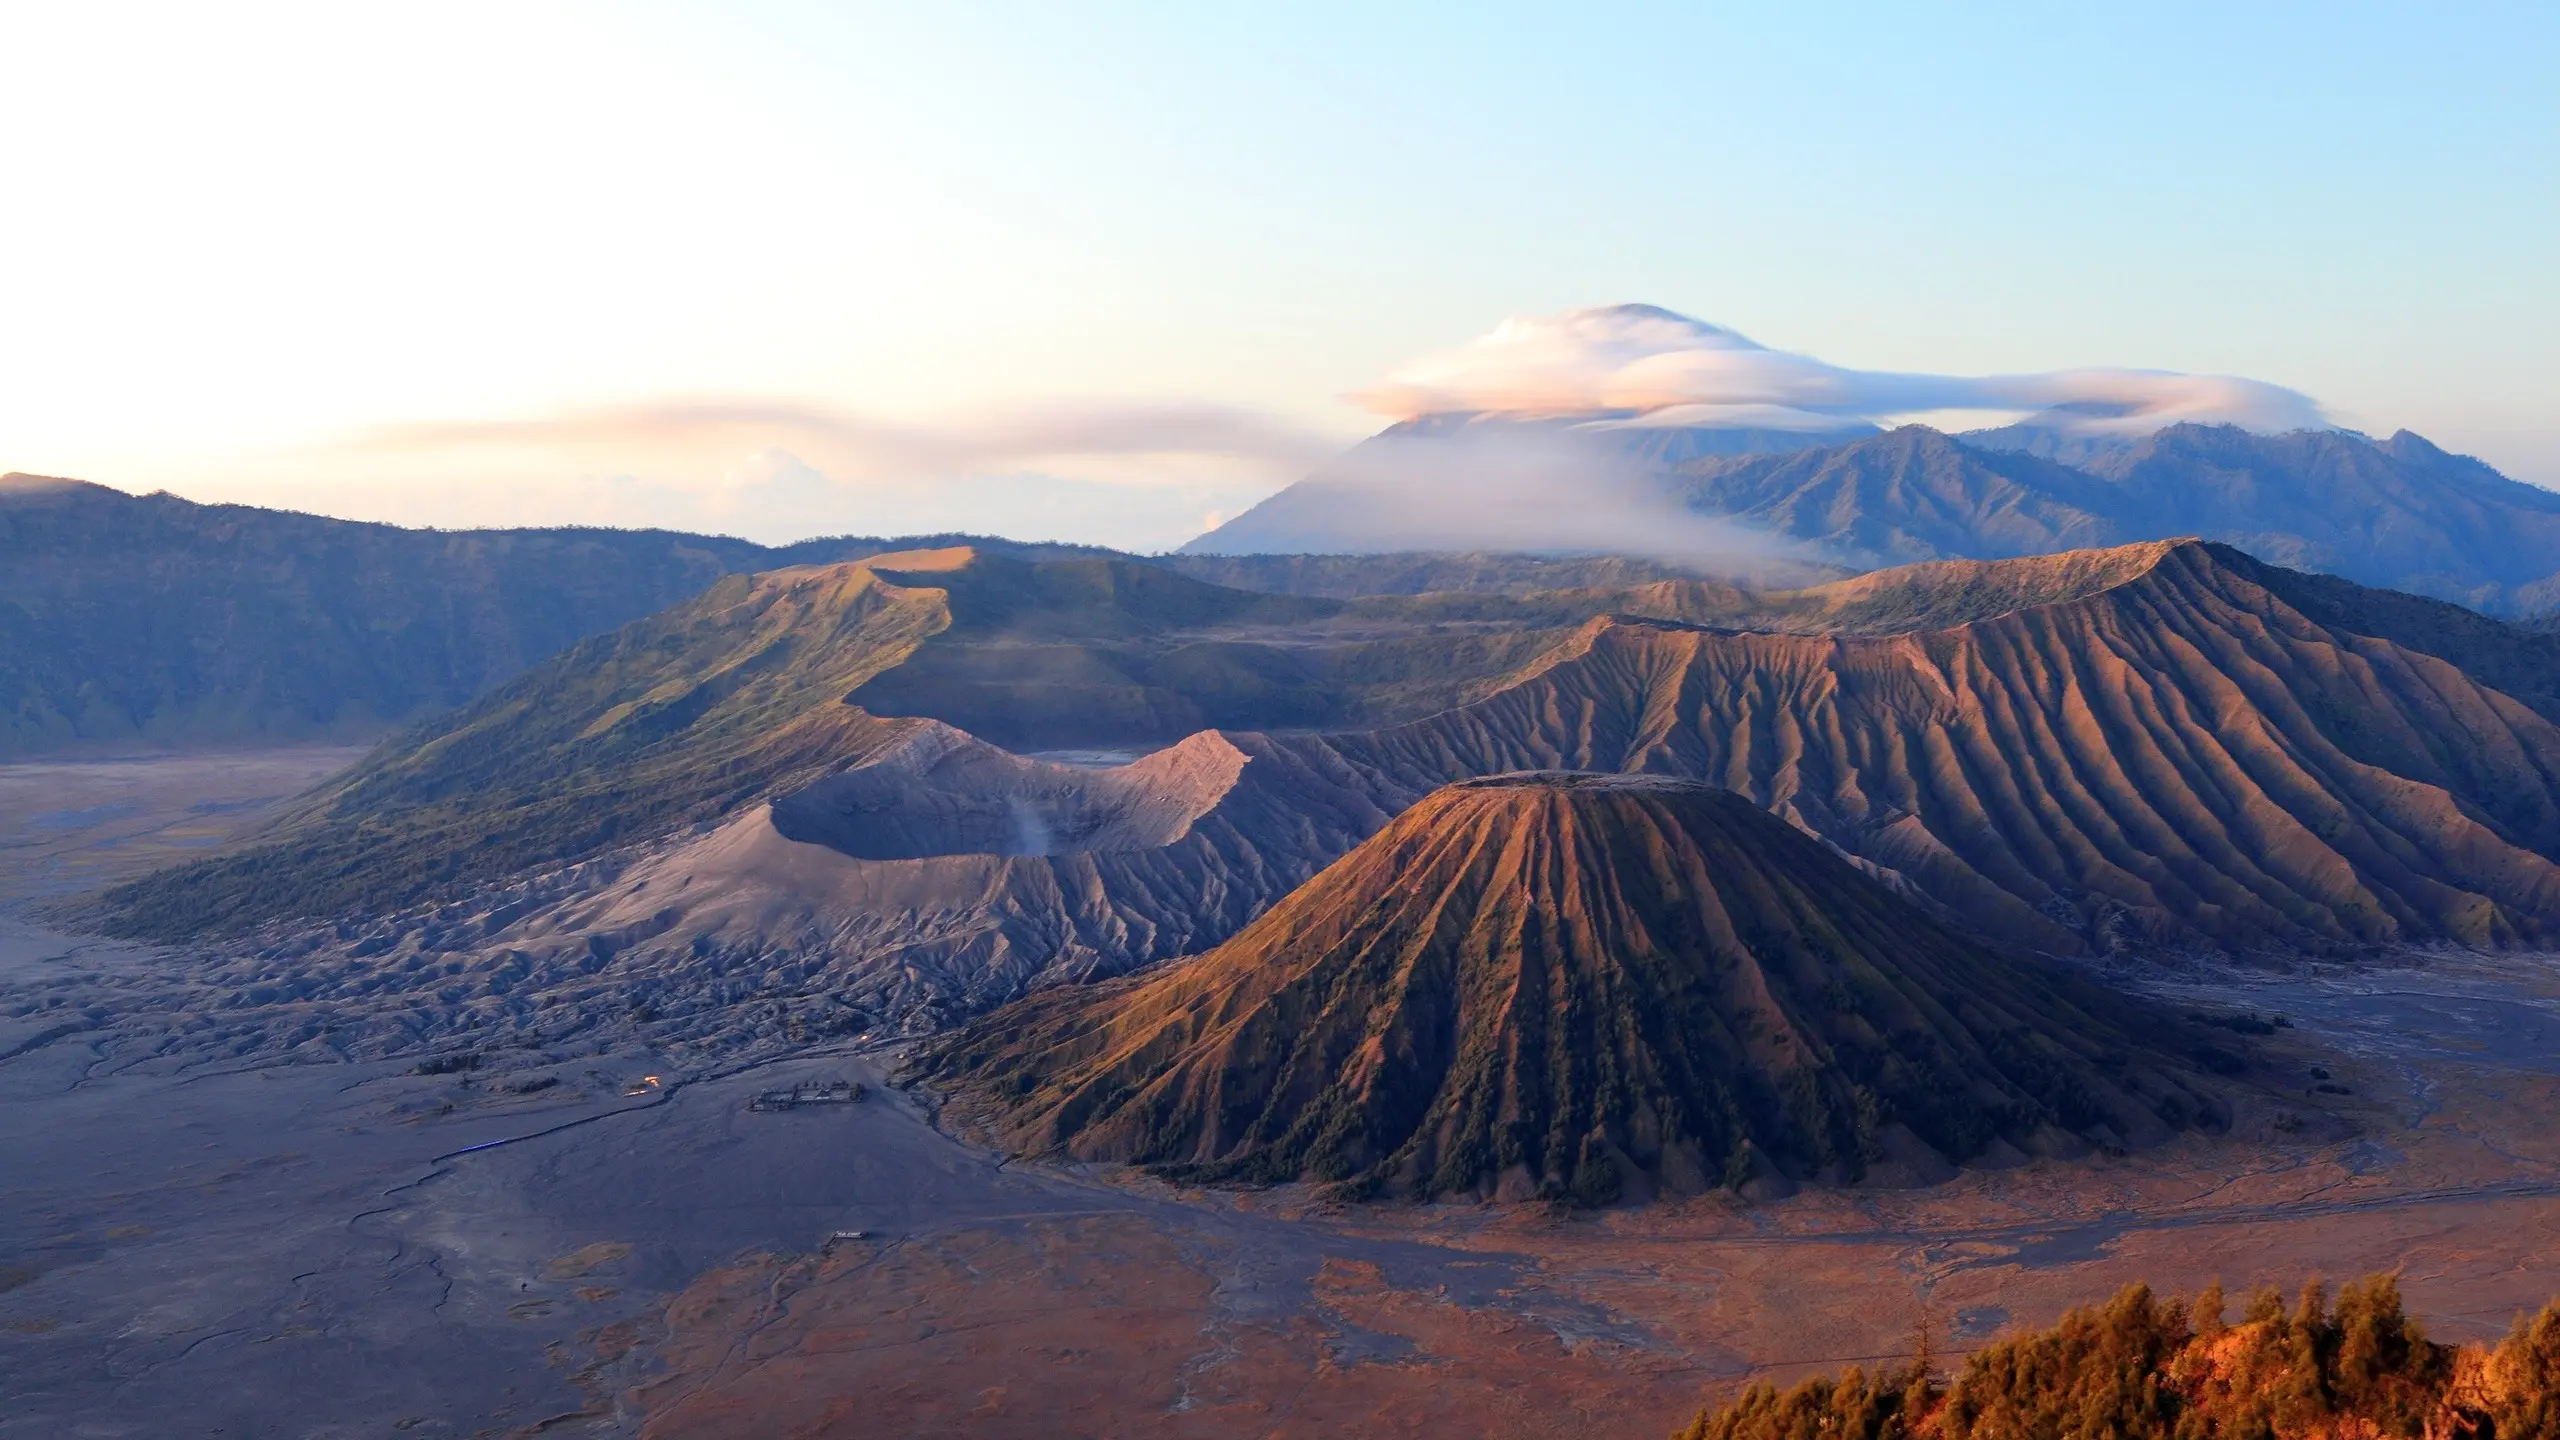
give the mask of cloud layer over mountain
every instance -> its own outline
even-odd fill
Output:
[[[676,398],[525,415],[374,426],[330,441],[250,455],[193,477],[90,476],[136,489],[161,482],[199,499],[243,501],[374,520],[443,526],[574,523],[712,530],[777,544],[819,534],[969,530],[1151,549],[1174,547],[1314,471],[1361,488],[1372,548],[1448,534],[1462,515],[1470,545],[1553,545],[1681,554],[1735,543],[1597,462],[1565,429],[1684,430],[1768,450],[1854,439],[1878,423],[1955,411],[2017,416],[2071,436],[2142,435],[2183,420],[2232,422],[2262,433],[2324,426],[2327,418],[2307,396],[2258,381],[2126,369],[1973,377],[1852,370],[1758,344],[1734,332],[1652,306],[1626,305],[1507,320],[1478,341],[1416,359],[1356,398],[1398,421],[1428,415],[1567,418],[1567,426],[1497,424],[1434,433],[1434,445],[1345,447],[1355,438],[1267,409],[1191,398],[1014,404],[936,419],[892,418],[796,397]]]
[[[2231,423],[2266,434],[2329,424],[2316,402],[2284,387],[2241,378],[2126,369],[2079,369],[2032,374],[1974,377],[1853,370],[1761,345],[1730,330],[1649,305],[1620,305],[1509,319],[1472,343],[1417,359],[1357,397],[1367,408],[1400,419],[1451,412],[1532,415],[1606,414],[1618,424],[1820,430],[1843,423],[1947,410],[2044,412],[2055,427],[2082,434],[2143,434],[2180,422]]]
[[[798,400],[669,400],[528,417],[387,425],[295,451],[251,456],[215,482],[182,487],[195,498],[239,501],[396,523],[433,526],[591,524],[707,530],[777,544],[830,533],[901,534],[967,529],[1030,538],[1165,549],[1241,510],[1340,452],[1344,440],[1255,409],[1193,401],[1065,402],[997,408],[937,422],[895,422]]]

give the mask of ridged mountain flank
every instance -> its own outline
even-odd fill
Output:
[[[2004,944],[2055,953],[2357,951],[2415,942],[2547,947],[2560,927],[2560,641],[2444,604],[2284,570],[2199,541],[2040,557],[1928,563],[1800,591],[1754,593],[1696,580],[1520,597],[1427,596],[1365,601],[1245,594],[1104,558],[1026,563],[956,551],[726,579],[696,600],[573,650],[382,750],[241,847],[144,879],[108,898],[110,924],[150,939],[254,933],[265,965],[315,995],[373,993],[387,973],[444,989],[457,962],[508,1006],[537,980],[665,1001],[727,993],[740,966],[786,976],[828,1024],[934,1030],[1056,982],[1108,977],[1217,946],[1441,784],[1514,770],[1565,769],[1679,776],[1730,788],[1821,839],[1931,913]],[[1110,748],[1090,770],[1035,753],[1085,742]]]
[[[1303,723],[1376,696],[1428,714],[1436,694],[1487,685],[1571,631],[1510,631],[1438,640],[1422,622],[1361,620],[1354,639],[1402,623],[1407,641],[1339,645],[1321,670],[1294,648],[1238,638],[1268,631],[1295,638],[1345,609],[1344,601],[1234,590],[1111,556],[1024,561],[963,546],[726,577],[692,600],[578,644],[466,706],[419,725],[307,798],[243,848],[151,876],[110,896],[117,929],[164,939],[285,919],[376,915],[715,823],[916,743],[939,723],[1017,749],[1128,744],[1147,751],[1226,723],[1248,730]],[[943,829],[948,799],[904,764],[875,768],[916,782],[886,798],[865,790],[869,829]],[[1261,834],[1247,850],[1296,853],[1333,828],[1299,816],[1290,838]],[[1296,883],[1384,819],[1380,814],[1300,868],[1294,858],[1268,884]],[[781,813],[841,839],[844,826],[808,818],[825,806],[804,798]],[[1009,821],[977,832],[998,853],[1019,854]]]
[[[1417,788],[1467,776],[1543,767],[1685,775],[1737,789],[1993,936],[2047,950],[2164,944],[2317,949],[2447,939],[2483,947],[2549,943],[2560,916],[2560,727],[2532,702],[2473,677],[2471,665],[2548,704],[2551,654],[2539,638],[2421,601],[2358,607],[2341,602],[2338,583],[2269,567],[2225,547],[2186,541],[2023,560],[1936,565],[1926,586],[1897,571],[1826,589],[1865,594],[1854,610],[1904,613],[1925,627],[1894,633],[1808,635],[1742,632],[1657,621],[1601,619],[1537,673],[1477,703],[1400,727],[1323,738],[1349,764]],[[1974,616],[1958,622],[1940,600],[1969,594]],[[2384,635],[2343,628],[2361,615]]]
[[[1796,1181],[1916,1181],[1945,1175],[1948,1162],[2141,1143],[2224,1113],[2170,1046],[2183,1029],[2065,973],[2007,959],[1960,938],[1786,823],[1727,790],[1666,777],[1539,772],[1483,778],[1438,789],[1216,950],[1154,976],[1033,996],[948,1040],[919,1060],[919,1074],[954,1089],[1010,1148],[1150,1164],[1189,1180],[1342,1182],[1349,1193],[1564,1198],[1595,1205],[1654,1188],[1780,1190]]]

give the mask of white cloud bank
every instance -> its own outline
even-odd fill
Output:
[[[1627,533],[1690,549],[1721,537],[1692,535],[1675,516],[1630,517],[1627,477],[1599,475],[1587,450],[1536,446],[1519,427],[1465,446],[1365,447],[1348,469],[1340,461],[1349,439],[1243,406],[1187,401],[1020,404],[926,422],[890,422],[803,400],[672,399],[523,417],[382,425],[321,443],[156,474],[91,475],[114,484],[163,484],[195,498],[277,505],[354,518],[450,527],[573,523],[711,530],[776,543],[825,534],[891,535],[956,530],[1151,549],[1169,548],[1320,469],[1381,497],[1399,486],[1376,471],[1412,470],[1401,484],[1413,525],[1455,485],[1511,527],[1480,542],[1515,544],[1520,521],[1545,543],[1643,549]],[[1703,427],[1840,433],[1899,418],[2030,414],[2075,434],[2140,434],[2183,420],[2233,422],[2261,432],[2325,425],[2320,407],[2294,391],[2246,379],[2099,369],[1982,378],[1858,371],[1762,346],[1731,331],[1652,306],[1626,305],[1507,320],[1481,340],[1414,360],[1356,399],[1396,420],[1435,414],[1555,417],[1594,427]],[[1550,489],[1571,503],[1532,504]],[[1371,519],[1401,534],[1383,509]]]
[[[293,451],[255,455],[171,486],[195,498],[241,501],[393,523],[450,527],[583,524],[713,531],[776,544],[829,534],[897,535],[957,531],[1150,549],[1167,549],[1339,454],[1344,441],[1253,410],[1200,403],[1061,403],[994,410],[933,424],[881,422],[816,404],[768,400],[663,401],[526,418],[385,425]]]
[[[1611,415],[1621,424],[1813,430],[1947,411],[2043,413],[2054,427],[2081,434],[2142,434],[2180,422],[2228,423],[2267,433],[2328,425],[2319,405],[2298,392],[2250,379],[2125,369],[2079,369],[2035,374],[1971,377],[1852,370],[1763,346],[1727,329],[1648,305],[1620,305],[1509,319],[1477,341],[1416,360],[1355,398],[1375,412],[1400,419],[1452,412],[1528,416]]]

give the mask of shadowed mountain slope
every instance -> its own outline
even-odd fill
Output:
[[[1392,424],[1327,465],[1180,547],[1184,555],[1229,556],[1523,550],[1676,555],[1728,577],[1750,576],[1760,565],[1773,565],[1763,583],[1803,583],[1780,573],[1789,562],[1771,560],[1771,548],[1742,536],[1674,535],[1664,522],[1682,519],[1674,508],[1618,484],[1710,458],[1829,445],[1875,433],[1873,426],[1852,420],[1827,431],[1624,425],[1627,413],[1537,419],[1484,414],[1434,414]]]
[[[1033,564],[958,548],[727,578],[696,599],[571,649],[464,708],[411,730],[299,805],[251,847],[149,877],[110,896],[121,933],[170,937],[288,918],[375,915],[731,817],[758,800],[791,796],[938,721],[957,722],[1012,742],[1163,742],[1218,720],[1271,724],[1326,712],[1344,687],[1271,645],[1188,637],[1251,625],[1298,627],[1337,613],[1342,602],[1229,590],[1136,562],[1080,558]],[[1478,672],[1501,674],[1559,637],[1504,635],[1435,652],[1368,652],[1345,663],[1362,689],[1429,697]],[[1291,874],[1310,873],[1356,833]]]
[[[2395,591],[2360,586],[2340,578],[2266,564],[2237,551],[2225,551],[2218,557],[2235,571],[2269,590],[2306,618],[2333,632],[2373,637],[2444,659],[2473,679],[2525,702],[2546,718],[2560,723],[2560,625],[2501,621],[2453,603]]]
[[[2054,552],[2135,537],[2114,526],[2108,505],[2117,489],[2093,475],[2035,455],[1970,447],[1921,425],[1880,433],[1861,425],[1831,434],[1666,429],[1624,430],[1433,416],[1391,428],[1349,453],[1339,467],[1308,477],[1182,548],[1195,556],[1477,548],[1486,510],[1520,509],[1545,518],[1546,544],[1561,551],[1592,547],[1571,520],[1582,506],[1624,515],[1622,547],[1675,555],[1712,575],[1761,586],[1798,584],[1826,563],[1862,567],[1944,558],[1985,558]],[[1693,515],[1736,523],[1681,538],[1681,523]]]
[[[851,692],[851,701],[881,715],[935,717],[999,744],[1028,749],[1163,742],[1212,725],[1311,725],[1327,719],[1337,699],[1319,674],[1294,653],[1240,634],[1246,627],[1292,629],[1337,613],[1340,601],[1230,589],[1130,560],[1073,560],[1034,565],[983,557],[925,581],[946,593],[952,621],[948,637]]]
[[[1736,516],[1851,563],[1889,563],[1945,557],[1995,558],[2194,534],[2233,545],[2274,564],[2463,603],[2492,613],[2533,614],[2560,608],[2560,493],[2516,481],[2404,431],[2383,442],[2337,430],[2261,435],[2234,427],[2181,424],[2142,438],[2056,448],[2048,432],[2022,429],[1951,437],[1917,426],[1837,447],[1785,455],[1706,458],[1687,464],[1673,483],[1687,504],[1709,513]]]
[[[137,496],[79,481],[0,475],[0,756],[69,749],[271,743],[322,737],[364,737],[465,703],[567,646],[699,595],[724,574],[838,560],[919,547],[850,536],[773,549],[727,537],[583,528],[468,531],[416,530],[237,505],[203,505],[163,493]],[[995,548],[1050,559],[1076,548],[995,544]]]
[[[572,649],[469,706],[408,732],[300,803],[254,847],[161,873],[111,893],[122,934],[175,936],[289,915],[318,916],[392,909],[458,884],[497,878],[721,817],[766,792],[815,779],[891,738],[893,727],[833,701],[950,623],[939,592],[893,586],[862,565],[795,569],[723,580],[700,598]]]
[[[1152,747],[1208,728],[1258,730],[1446,710],[1534,679],[1591,638],[1575,626],[1622,606],[1834,625],[1972,616],[2095,585],[2132,562],[2121,555],[2047,561],[2037,577],[1944,567],[1762,598],[1709,582],[1525,597],[1390,597],[1360,602],[1231,590],[1129,560],[1085,558],[1029,563],[958,548],[723,579],[701,597],[569,650],[461,710],[413,729],[283,817],[260,845],[142,880],[114,896],[125,933],[166,937],[275,920],[400,910],[437,896],[728,818],[755,800],[785,798],[911,732],[897,721],[934,721],[1011,748]],[[1455,775],[1364,762],[1367,790],[1405,799]],[[1282,738],[1257,745],[1323,754],[1323,743]],[[1283,873],[1312,873],[1296,846]]]
[[[1609,1200],[1660,1182],[1680,1191],[1796,1180],[1931,1179],[1953,1158],[2145,1141],[2219,1111],[2160,1044],[2180,1028],[2063,974],[1999,958],[1957,937],[1742,796],[1663,777],[1520,774],[1463,782],[1431,794],[1218,949],[1154,977],[1025,1000],[930,1051],[918,1071],[988,1106],[987,1123],[1009,1147],[1155,1164],[1194,1179],[1350,1181],[1356,1191]]]
[[[2341,431],[2262,436],[2224,427],[2177,426],[2140,439],[2053,448],[2050,431],[1985,432],[1953,439],[1917,427],[1871,436],[1584,428],[1435,419],[1389,432],[1399,446],[1455,444],[1393,531],[1366,524],[1320,476],[1256,509],[1295,514],[1314,530],[1242,543],[1246,516],[1190,548],[1303,551],[1489,545],[1492,539],[1425,534],[1434,513],[1502,517],[1550,471],[1563,488],[1511,546],[1596,547],[1564,533],[1597,511],[1595,472],[1619,508],[1652,517],[1598,548],[1676,549],[1680,562],[1503,555],[1189,555],[1146,561],[1225,585],[1337,597],[1457,589],[1513,595],[1560,588],[1623,591],[1680,578],[1767,589],[1822,581],[1833,566],[2020,555],[2202,532],[2274,561],[2516,616],[2554,613],[2560,591],[2560,497],[2403,433],[2378,443]],[[832,537],[774,549],[727,537],[589,529],[429,531],[117,491],[77,481],[0,476],[0,755],[365,736],[465,703],[562,648],[700,593],[722,575],[937,547],[939,540]],[[1106,690],[1224,690],[1221,703],[1131,709],[1128,695],[1107,702],[1088,731],[1142,720],[1154,742],[1206,725],[1350,726],[1386,718],[1268,645],[1249,653],[1206,649],[1179,662],[1199,674],[1171,685],[1122,657],[1037,657]],[[1015,561],[1131,562],[1092,548],[942,537]],[[1021,710],[1007,701],[945,716],[972,729]],[[1002,738],[1031,747],[1091,741],[1027,731]],[[929,682],[934,695],[971,688],[965,676]],[[1469,479],[1487,468],[1506,478],[1489,493]]]
[[[1657,622],[1596,621],[1538,672],[1485,701],[1398,728],[1325,738],[1348,763],[1412,786],[1515,769],[1551,767],[1689,775],[1738,789],[1992,934],[2050,950],[2134,942],[2322,946],[2447,938],[2475,944],[2544,943],[2560,924],[2560,729],[2535,709],[2413,646],[2320,625],[2260,580],[2270,571],[2223,547],[2185,542],[1982,566],[1964,582],[1979,595],[2049,600],[1967,623],[1901,634],[1809,636],[1709,630]],[[2530,679],[2543,641],[2502,627],[2466,639]],[[1889,574],[1848,584],[1895,588]]]
[[[161,493],[138,497],[78,482],[0,476],[0,755],[79,746],[264,741],[367,733],[461,703],[569,643],[684,600],[763,553],[742,541],[651,532],[577,530],[430,533],[238,506],[203,506]]]
[[[2267,437],[2230,427],[2181,425],[2164,430],[2129,449],[2089,462],[2121,494],[2114,511],[2122,539],[2148,534],[2203,533],[2279,566],[2330,573],[2375,586],[2451,600],[2495,613],[2534,614],[2560,609],[2560,493],[2512,480],[2475,459],[2451,454],[2405,430],[2380,443],[2343,431],[2308,431]]]
[[[928,1030],[1050,982],[1104,977],[1217,945],[1432,788],[1469,777],[1539,767],[1685,776],[1744,792],[1940,916],[2012,944],[2054,952],[2181,949],[2349,951],[2398,941],[2546,945],[2560,928],[2560,745],[2554,641],[2444,605],[2265,566],[2218,545],[2167,543],[2012,561],[1939,563],[1766,597],[1694,581],[1630,592],[1338,602],[1224,592],[1164,573],[1058,572],[957,555],[728,580],[704,598],[584,647],[385,749],[247,848],[149,878],[112,898],[131,934],[253,930],[256,980],[370,994],[394,974],[577,995],[583,1007],[641,994],[686,1025],[748,1024],[745,1010],[707,1011],[754,974],[843,1023]],[[1280,654],[1338,697],[1420,716],[1396,725],[1287,733],[1207,728],[1164,750],[1133,738],[1068,763],[1006,752],[952,727],[969,710],[1108,715],[1112,695],[1155,695],[1134,716],[1258,704],[1220,670],[1167,663],[1201,653]],[[923,713],[877,714],[908,666],[943,688],[902,682]],[[1057,679],[1058,654],[1122,675]],[[1725,628],[1626,613],[1650,605]]]
[[[2111,487],[2089,474],[2035,456],[1973,449],[1933,429],[1914,425],[1843,445],[1784,454],[1710,458],[1689,463],[1672,482],[1673,493],[1691,509],[1739,519],[1774,535],[1819,546],[1819,552],[1851,564],[1890,565],[1945,558],[1992,558],[2057,552],[2141,537],[2110,523]]]
[[[1695,516],[1732,527],[1710,548],[1861,567],[1950,559],[1994,559],[2194,535],[2238,546],[2269,561],[2520,617],[2560,610],[2560,493],[2513,480],[2404,431],[2383,442],[2339,430],[2263,435],[2228,426],[2174,425],[2147,436],[2092,439],[2034,424],[1952,437],[1919,425],[1865,436],[1799,436],[1784,444],[1718,434],[1631,449],[1623,433],[1460,423],[1465,417],[1436,417],[1377,436],[1412,490],[1386,512],[1399,542],[1382,548],[1362,528],[1383,503],[1341,477],[1317,474],[1185,547],[1200,553],[1469,547],[1477,510],[1510,506],[1569,520],[1586,490],[1620,508],[1656,504],[1654,549],[1671,548],[1676,522]],[[1516,432],[1539,463],[1504,472],[1486,438]],[[1760,587],[1798,583],[1728,558],[1709,573]],[[1489,489],[1484,474],[1508,476]]]

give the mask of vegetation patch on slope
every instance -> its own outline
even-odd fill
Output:
[[[464,709],[415,729],[304,802],[262,844],[148,877],[108,893],[111,930],[136,937],[173,938],[280,918],[391,910],[466,884],[572,859],[713,818],[857,758],[898,731],[840,698],[950,622],[940,591],[891,585],[863,565],[730,577],[693,602],[585,643]]]
[[[2218,1285],[2189,1304],[2131,1286],[2101,1307],[2074,1310],[2049,1329],[2013,1336],[1975,1353],[1951,1379],[1935,1374],[1925,1356],[1903,1367],[1811,1379],[1786,1390],[1763,1384],[1702,1415],[1675,1440],[2007,1440],[2034,1437],[2145,1440],[2257,1437],[2261,1440],[2342,1440],[2346,1437],[2470,1437],[2474,1440],[2543,1440],[2560,1435],[2560,1301],[2517,1323],[2496,1346],[2439,1344],[2404,1310],[2394,1278],[2379,1274],[2343,1288],[2333,1304],[2315,1283],[2290,1307],[2271,1289],[2256,1292],[2233,1323]]]

